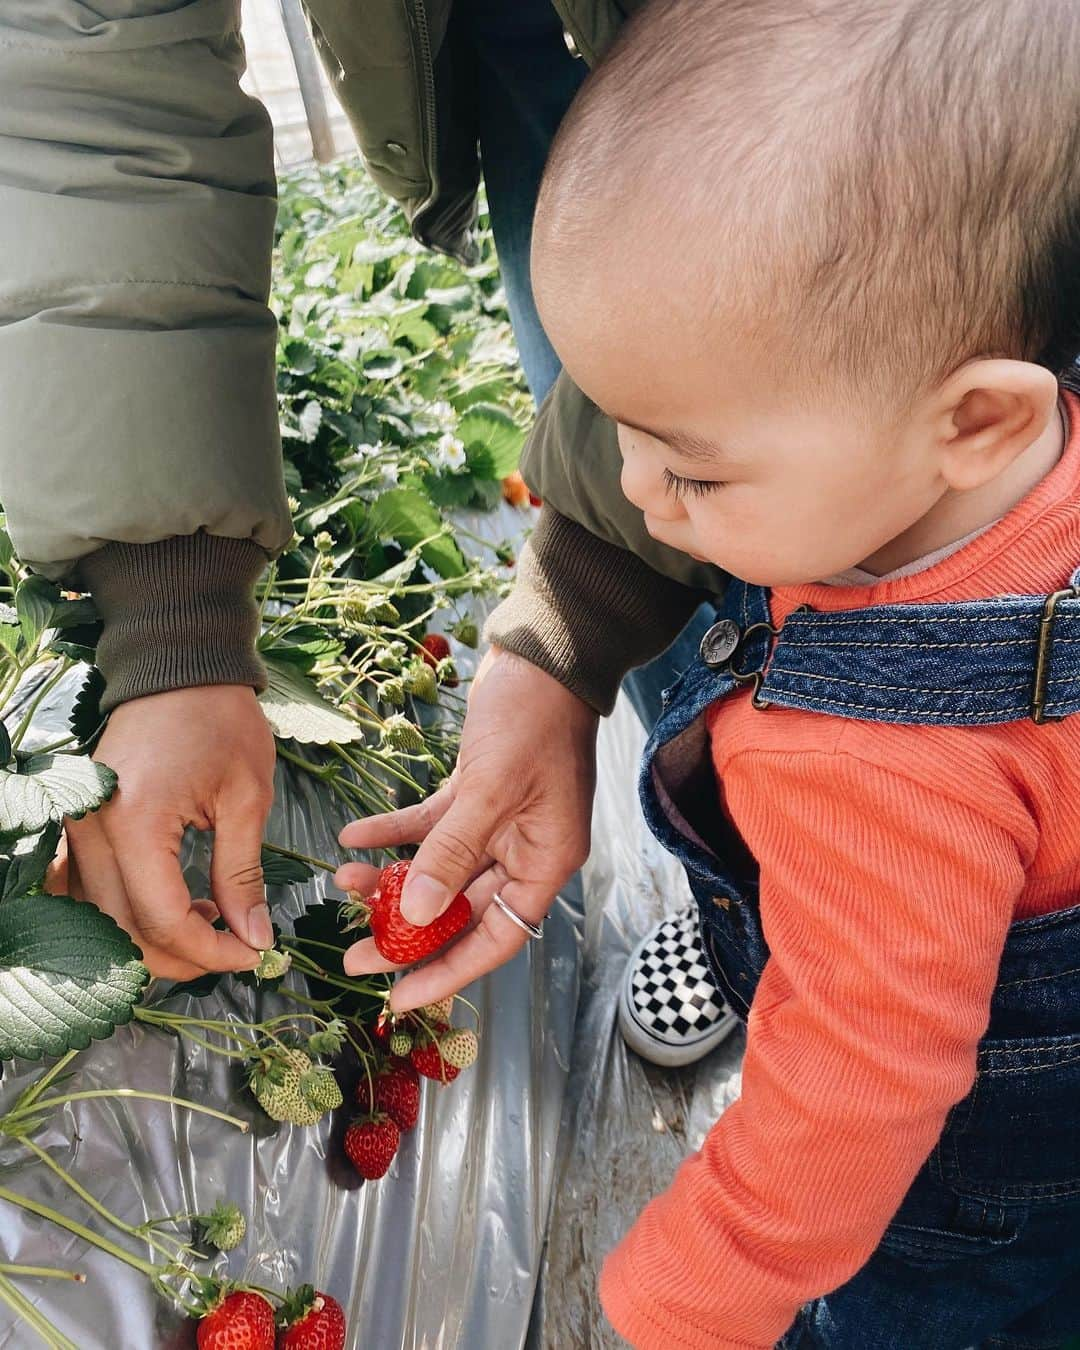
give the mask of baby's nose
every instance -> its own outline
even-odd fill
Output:
[[[623,462],[621,477],[622,490],[627,499],[648,517],[652,516],[659,520],[676,520],[682,514],[679,503],[673,501],[665,491],[662,479],[643,465],[637,457],[626,457]]]

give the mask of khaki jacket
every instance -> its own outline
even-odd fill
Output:
[[[34,569],[58,581],[84,573],[111,615],[126,616],[134,644],[137,600],[160,583],[178,617],[192,582],[209,566],[207,550],[164,541],[196,537],[248,542],[251,558],[229,560],[238,585],[248,588],[259,559],[277,555],[292,537],[282,473],[275,390],[276,320],[267,306],[275,206],[272,130],[265,109],[238,87],[246,63],[236,0],[0,0],[0,493],[15,548]],[[468,258],[478,176],[477,129],[446,94],[451,0],[308,0],[314,36],[374,177],[405,208],[417,237],[436,249]],[[576,390],[563,382],[546,425],[571,425],[584,438],[550,453],[551,435],[540,435],[529,455],[530,473],[543,495],[588,529],[601,520],[582,505],[609,502],[613,541],[623,547],[637,537],[602,444]],[[584,59],[596,61],[638,0],[552,0]],[[189,636],[182,677],[156,665],[157,687],[210,681],[193,652],[205,615],[193,610],[182,618]],[[137,683],[124,685],[124,698],[148,691]],[[214,604],[229,613],[224,582]]]

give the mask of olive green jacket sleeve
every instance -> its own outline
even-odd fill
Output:
[[[292,535],[282,473],[274,382],[275,320],[267,305],[275,208],[272,133],[267,114],[237,84],[245,63],[236,0],[11,0],[0,5],[0,491],[15,549],[33,569],[53,579],[90,588],[106,620],[99,658],[108,683],[106,703],[188,683],[245,682],[260,687],[265,675],[255,655],[254,580]]]
[[[721,592],[728,579],[722,571],[654,541],[645,528],[642,513],[625,498],[620,487],[621,461],[614,425],[563,374],[545,402],[523,455],[522,474],[545,503],[537,528],[521,554],[518,577],[512,594],[492,613],[485,628],[486,639],[539,665],[602,714],[611,711],[623,675],[665,649],[703,599]]]

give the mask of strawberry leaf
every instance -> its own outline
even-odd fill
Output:
[[[28,647],[32,645],[49,624],[54,610],[61,600],[59,588],[42,576],[34,574],[24,579],[19,585],[16,595],[16,609],[23,636]]]
[[[372,505],[369,519],[370,527],[382,539],[393,539],[408,549],[422,544],[421,553],[422,558],[443,577],[460,576],[466,571],[463,557],[457,544],[445,534],[446,526],[433,505],[422,493],[412,488],[402,487],[383,492]]]
[[[55,855],[60,838],[62,827],[58,820],[49,823],[37,838],[24,838],[18,842],[4,877],[0,899],[5,900],[14,895],[24,896],[40,892],[47,868]]]
[[[281,739],[293,739],[306,744],[350,743],[362,738],[363,730],[320,695],[307,677],[289,663],[278,660],[272,652],[266,652],[263,657],[268,673],[268,687],[259,697],[260,705],[275,735]]]
[[[80,745],[92,751],[104,728],[106,720],[100,705],[106,686],[105,678],[96,666],[91,666],[77,696],[74,700],[68,723],[70,731],[77,737]]]
[[[471,406],[458,425],[457,433],[465,447],[470,466],[474,472],[479,472],[480,451],[486,451],[493,469],[492,476],[501,479],[517,468],[525,434],[507,411],[493,404],[477,403]]]
[[[149,976],[136,947],[115,922],[94,906],[65,896],[18,896],[0,903],[0,1061],[17,1057],[32,1060],[61,1055],[72,1049],[85,1049],[91,1040],[107,1037],[119,1025],[127,1023]]]
[[[309,865],[297,859],[287,858],[271,851],[264,846],[261,855],[264,883],[268,885],[278,885],[301,884],[314,878],[314,871]]]
[[[116,774],[108,767],[82,756],[61,754],[33,755],[20,762],[18,773],[0,769],[0,836],[11,838],[39,832],[51,821],[58,822],[68,816],[78,819],[95,810],[112,796],[117,784]]]

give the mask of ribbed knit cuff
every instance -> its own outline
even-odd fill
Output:
[[[630,552],[599,538],[546,505],[531,538],[520,553],[518,578],[512,593],[491,614],[484,628],[484,638],[543,669],[602,715],[612,712],[620,682],[627,671],[662,651],[684,626],[703,597],[701,592],[662,576]]]
[[[727,1338],[721,1328],[707,1330],[685,1321],[657,1295],[663,1292],[655,1288],[655,1276],[651,1281],[633,1268],[626,1246],[634,1240],[634,1232],[632,1228],[627,1239],[609,1254],[602,1267],[599,1283],[600,1300],[606,1316],[619,1335],[639,1350],[770,1350],[769,1345]]]
[[[124,701],[177,688],[217,684],[247,684],[260,691],[266,688],[267,673],[254,648],[258,634],[258,613],[253,589],[269,558],[254,541],[199,533],[175,536],[151,544],[110,543],[81,559],[76,575],[78,584],[91,593],[105,624],[97,649],[97,664],[107,681],[101,709],[107,712]]]

